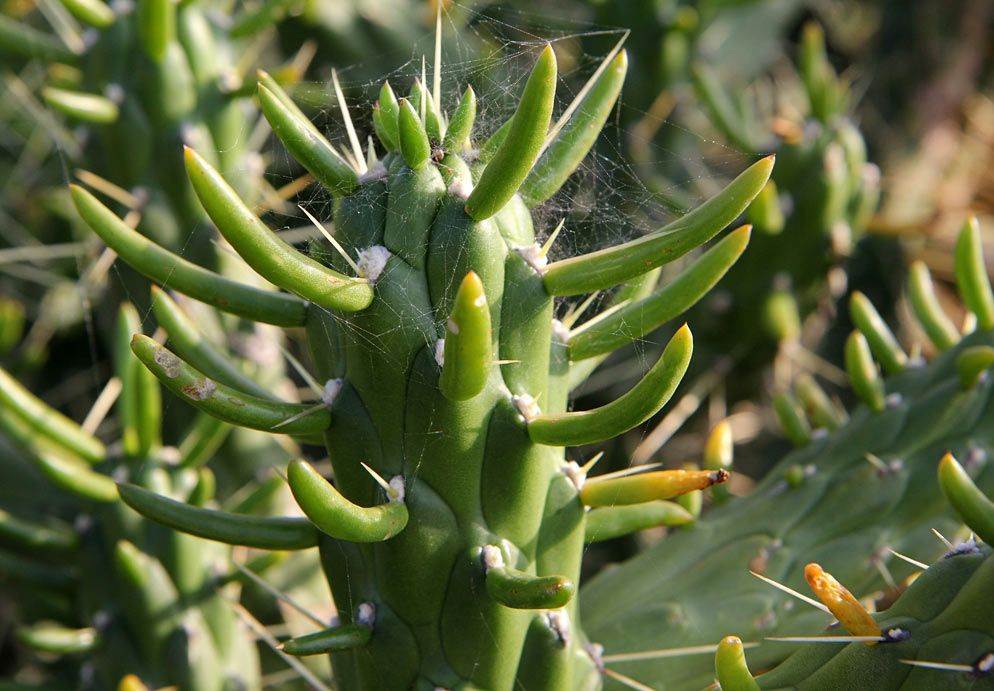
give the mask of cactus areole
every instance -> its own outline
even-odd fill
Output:
[[[484,144],[472,137],[476,98],[470,88],[449,117],[420,83],[406,100],[384,85],[372,114],[381,149],[364,156],[341,153],[321,136],[268,75],[260,75],[261,109],[289,151],[334,195],[334,235],[349,258],[311,259],[278,239],[201,156],[188,148],[185,159],[192,186],[216,227],[255,271],[287,292],[243,299],[249,289],[188,266],[167,251],[131,237],[115,216],[79,187],[72,194],[82,216],[123,258],[153,278],[170,275],[162,266],[173,260],[182,270],[165,286],[258,321],[304,327],[319,379],[329,393],[318,403],[300,405],[264,399],[211,380],[209,368],[140,338],[132,344],[136,354],[176,395],[203,411],[239,425],[283,434],[323,435],[334,470],[328,479],[302,460],[292,463],[286,475],[294,496],[316,531],[285,518],[247,520],[122,487],[122,497],[132,508],[168,525],[209,539],[295,550],[317,541],[338,612],[339,626],[285,648],[290,653],[330,652],[338,689],[575,689],[599,685],[601,668],[581,626],[575,597],[585,537],[584,471],[565,461],[564,447],[607,440],[647,420],[667,402],[687,368],[693,345],[689,327],[678,328],[659,359],[632,390],[598,409],[568,412],[568,392],[597,359],[649,332],[706,293],[743,252],[749,231],[741,228],[684,269],[683,288],[666,301],[652,299],[661,290],[642,277],[708,241],[737,218],[766,183],[773,157],[760,159],[712,199],[667,226],[618,246],[553,263],[536,243],[530,208],[552,195],[586,155],[617,99],[627,66],[624,51],[610,56],[568,122],[550,131],[557,77],[555,53],[548,45],[540,53],[510,123]],[[638,530],[658,511],[658,500],[727,479],[726,472],[702,471],[696,482],[681,471],[640,481],[631,476],[597,481],[600,518],[618,506],[618,520]],[[623,286],[637,321],[602,319],[568,329],[554,320],[554,298]]]

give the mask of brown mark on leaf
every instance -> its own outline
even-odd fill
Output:
[[[175,378],[180,375],[181,362],[174,354],[160,346],[156,346],[153,352],[153,358],[155,362],[161,366],[165,374],[169,378]]]
[[[216,384],[210,379],[205,377],[204,379],[196,381],[181,388],[182,393],[193,400],[200,401],[212,397],[216,390]]]

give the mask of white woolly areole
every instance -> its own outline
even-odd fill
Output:
[[[404,503],[406,491],[406,485],[403,477],[399,475],[392,477],[388,484],[392,491],[389,495],[389,501],[391,502]]]
[[[526,394],[512,396],[512,402],[516,407],[526,422],[531,420],[542,413],[535,399],[531,396]]]
[[[385,267],[387,262],[392,255],[386,247],[379,245],[374,245],[360,252],[358,264],[360,275],[374,284],[381,274]]]
[[[976,667],[979,672],[986,673],[994,671],[994,653],[988,653],[978,661]]]
[[[438,339],[435,343],[434,353],[434,357],[437,363],[440,367],[444,365],[444,351],[445,339]]]
[[[537,272],[542,274],[548,263],[547,258],[543,252],[541,246],[536,243],[521,247],[516,247],[512,250],[520,256]]]
[[[118,83],[110,83],[105,87],[104,92],[105,97],[119,105],[123,102],[125,95],[125,91],[122,85]]]
[[[482,557],[484,565],[487,571],[496,568],[501,568],[505,566],[503,555],[498,547],[494,545],[485,545],[482,550]]]
[[[559,609],[557,610],[550,610],[543,613],[543,618],[547,626],[555,633],[557,637],[564,646],[568,646],[571,638],[571,630],[569,617],[565,609]]]
[[[326,407],[331,408],[342,389],[344,384],[344,379],[330,379],[325,382],[323,392],[321,398]]]
[[[465,181],[460,177],[456,177],[450,185],[447,190],[449,194],[457,197],[464,201],[466,201],[473,190],[473,186],[471,182]]]
[[[581,466],[574,461],[570,461],[564,466],[563,471],[566,476],[570,479],[578,491],[582,490],[586,477],[586,473]]]
[[[179,464],[182,459],[182,456],[178,448],[174,446],[164,446],[160,449],[159,456],[159,461],[165,465],[174,466],[180,465]]]
[[[376,160],[364,175],[359,176],[358,180],[360,184],[373,181],[385,180],[388,176],[388,171],[384,164],[380,160]]]
[[[367,626],[372,629],[375,621],[375,615],[376,611],[375,604],[371,602],[363,602],[358,606],[356,618],[357,622]]]
[[[584,645],[584,649],[594,663],[596,668],[602,672],[603,674],[604,666],[603,656],[604,648],[600,643],[589,642]]]
[[[552,319],[552,333],[564,344],[568,342],[570,331],[570,329],[565,326],[557,319]]]

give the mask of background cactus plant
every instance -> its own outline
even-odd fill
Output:
[[[232,577],[229,551],[219,544],[203,545],[188,536],[168,531],[138,519],[119,499],[114,481],[124,479],[197,505],[213,500],[215,478],[204,463],[224,437],[223,424],[200,420],[189,430],[182,448],[162,447],[160,392],[156,380],[131,357],[127,344],[140,322],[134,307],[125,303],[118,318],[117,384],[121,439],[110,448],[88,431],[43,403],[1,369],[0,428],[50,485],[36,488],[37,494],[57,492],[61,497],[40,517],[36,500],[21,496],[4,500],[15,512],[0,511],[0,571],[18,595],[23,623],[17,630],[18,642],[55,663],[33,688],[142,688],[125,680],[138,679],[153,687],[168,685],[197,689],[260,688],[260,666],[251,634],[229,602],[239,598],[240,580]],[[27,490],[32,478],[15,478],[13,460],[5,462],[5,478]]]
[[[795,397],[782,397],[778,410],[786,431],[802,447],[782,459],[746,497],[734,499],[710,511],[688,531],[680,531],[639,556],[594,578],[581,593],[582,615],[592,640],[611,641],[618,647],[608,650],[624,673],[656,688],[695,688],[712,677],[711,661],[703,657],[628,659],[627,653],[710,644],[731,632],[746,641],[762,642],[766,636],[814,635],[827,623],[822,613],[795,602],[765,582],[747,576],[749,570],[805,593],[804,565],[817,561],[859,596],[895,588],[917,569],[893,555],[891,549],[928,564],[947,550],[928,528],[952,535],[960,523],[949,513],[935,476],[935,460],[948,451],[963,459],[978,484],[989,494],[994,488],[989,438],[990,380],[984,373],[991,362],[991,331],[980,329],[962,338],[936,303],[927,270],[921,265],[908,280],[919,318],[944,352],[927,366],[912,365],[875,309],[862,294],[853,294],[853,319],[859,327],[850,338],[846,365],[855,390],[865,404],[849,416],[839,410],[812,377],[805,378]],[[990,284],[982,263],[976,221],[964,223],[957,252],[956,273],[964,301],[984,324],[990,315]],[[747,654],[755,669],[780,661],[790,647],[784,642],[763,642]],[[811,681],[812,688],[844,685],[849,663],[842,663]],[[893,689],[920,677],[888,657]],[[941,601],[943,597],[912,589],[892,616],[898,616],[910,602]],[[980,641],[990,641],[990,622],[982,617],[972,624]],[[871,351],[888,368],[901,372],[885,380],[870,355]],[[798,660],[824,660],[834,652],[823,650],[800,654]],[[921,638],[939,635],[927,627],[911,646],[923,645]]]

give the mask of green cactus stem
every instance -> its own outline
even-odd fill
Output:
[[[575,594],[586,537],[687,520],[687,510],[656,499],[727,480],[725,468],[684,474],[667,488],[653,475],[597,480],[566,461],[563,447],[608,439],[647,420],[671,398],[690,361],[693,340],[688,326],[679,327],[657,363],[627,394],[593,411],[567,411],[568,390],[602,357],[692,305],[735,262],[750,237],[748,228],[736,230],[686,269],[674,286],[656,286],[656,267],[690,253],[735,220],[767,182],[774,160],[762,158],[702,207],[642,238],[581,257],[547,264],[525,202],[549,197],[585,156],[617,97],[627,58],[613,55],[556,135],[548,135],[557,79],[555,54],[549,45],[540,53],[512,120],[482,146],[472,134],[476,95],[468,88],[451,118],[436,110],[434,95],[418,81],[404,100],[384,84],[371,118],[386,155],[366,174],[337,173],[338,160],[271,80],[260,79],[264,110],[288,148],[335,196],[335,239],[349,256],[359,255],[360,277],[349,277],[347,260],[334,255],[319,263],[276,240],[203,157],[188,149],[185,160],[197,195],[221,233],[256,272],[310,304],[282,323],[304,326],[317,381],[334,382],[335,394],[312,408],[263,399],[212,380],[215,395],[193,400],[181,390],[205,377],[146,337],[135,337],[134,351],[162,382],[205,412],[230,422],[280,433],[323,434],[332,468],[329,478],[302,459],[288,465],[290,489],[315,532],[340,619],[337,627],[285,645],[286,652],[328,650],[341,688],[571,689],[597,682],[597,661],[587,652]],[[121,496],[142,514],[177,529],[217,540],[246,543],[278,527],[270,518],[253,527],[239,516],[182,504],[121,484]],[[586,329],[591,335],[572,344],[555,325],[553,299],[628,283],[618,294],[646,313],[634,330],[617,339],[606,330]],[[621,488],[635,506],[595,508],[592,532],[586,528],[586,499]],[[198,282],[169,280],[169,288],[197,297]],[[176,342],[192,335],[175,320]],[[91,213],[87,222],[118,226]],[[139,255],[140,270],[152,273]]]

